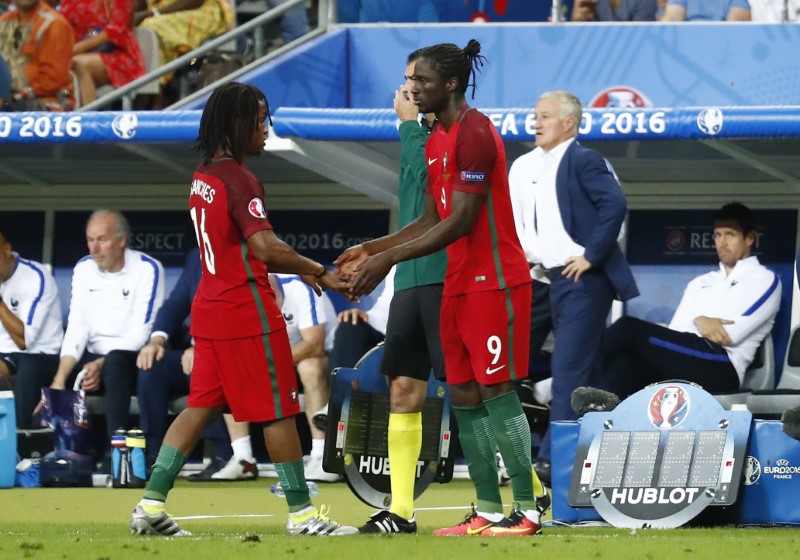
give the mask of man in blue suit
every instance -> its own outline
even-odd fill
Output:
[[[617,239],[627,211],[626,199],[618,183],[600,153],[582,146],[575,140],[582,117],[582,105],[574,95],[564,91],[553,91],[541,95],[536,105],[536,149],[514,161],[509,176],[518,235],[532,269],[532,277],[549,281],[555,345],[551,365],[553,379],[550,421],[572,419],[576,417],[570,406],[571,393],[577,387],[593,383],[600,386],[600,348],[606,321],[613,299],[628,300],[638,295],[638,289]],[[548,431],[534,465],[541,479],[549,481],[550,459],[550,436]]]

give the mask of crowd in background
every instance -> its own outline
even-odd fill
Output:
[[[145,74],[147,67],[140,48],[141,34],[151,32],[156,36],[159,66],[166,64],[236,27],[236,4],[253,4],[252,0],[194,0],[190,2],[171,0],[17,0],[13,2],[0,2],[0,84],[0,108],[7,110],[70,110],[90,103],[102,94],[125,85]],[[800,0],[566,0],[561,3],[563,21],[586,22],[711,21],[796,22],[800,13]],[[506,21],[513,14],[532,22],[551,19],[550,2],[535,3],[535,7],[512,1],[504,8],[482,11],[483,3],[440,0],[411,0],[400,3],[388,0],[337,0],[337,16],[340,23],[473,22]],[[291,42],[307,33],[316,2],[308,2],[306,6],[291,9],[280,18],[279,36],[272,42],[277,45]],[[159,109],[177,100],[187,89],[177,87],[174,72],[160,77],[160,94],[139,98],[137,109]],[[265,0],[254,5],[268,9],[281,5],[288,0]],[[234,64],[217,64],[227,72],[241,66],[241,60]],[[192,82],[195,87],[206,84],[203,77]]]

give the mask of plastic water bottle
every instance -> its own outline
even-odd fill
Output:
[[[127,487],[129,476],[129,456],[127,444],[127,432],[123,429],[117,429],[112,437],[111,442],[112,452],[111,456],[112,460],[112,474],[113,487],[118,488]]]
[[[285,493],[279,482],[270,486],[270,492],[279,497],[285,497]],[[315,481],[307,481],[306,483],[308,488],[309,494],[312,497],[318,494],[318,487]]]
[[[0,488],[10,488],[14,486],[15,481],[17,458],[17,443],[16,420],[15,403],[14,396],[12,391],[0,391]]]
[[[128,483],[128,487],[135,488],[141,488],[145,487],[147,475],[146,474],[146,444],[144,432],[137,428],[128,431],[126,435],[126,447],[128,448],[130,456],[130,475]]]

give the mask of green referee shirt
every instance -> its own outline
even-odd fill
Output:
[[[425,146],[430,130],[425,121],[420,125],[417,121],[402,122],[399,128],[401,143],[401,156],[398,193],[399,207],[398,212],[399,228],[403,228],[424,213],[427,181],[427,167],[425,159]],[[395,291],[426,285],[443,283],[447,262],[446,251],[442,250],[436,253],[397,264],[394,282]]]

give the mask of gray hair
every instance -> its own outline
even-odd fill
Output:
[[[107,215],[111,215],[114,219],[115,223],[115,232],[117,237],[125,237],[127,241],[130,241],[131,234],[131,230],[129,222],[121,212],[117,210],[107,209],[99,209],[92,212],[92,213],[87,221],[87,228],[89,222],[96,218]]]
[[[560,102],[561,110],[560,120],[565,120],[571,116],[575,119],[574,130],[576,136],[582,120],[582,105],[579,99],[573,94],[563,90],[556,90],[543,93],[540,95],[539,100],[551,99],[555,99]]]

